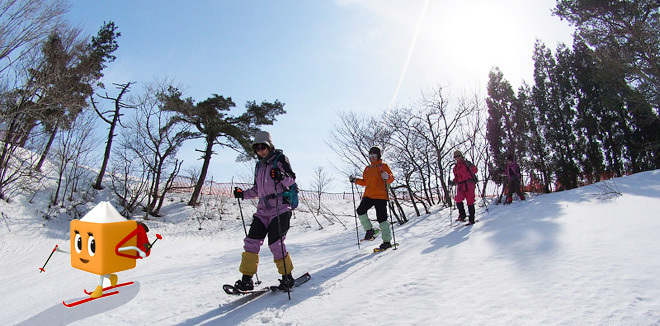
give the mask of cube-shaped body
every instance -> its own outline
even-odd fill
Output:
[[[104,275],[134,268],[136,267],[136,259],[119,256],[116,252],[116,247],[132,232],[137,228],[137,222],[128,220],[118,222],[104,223],[88,222],[83,220],[71,220],[71,266],[78,269],[99,275]],[[120,247],[137,246],[137,238],[133,236],[125,242],[120,245]],[[123,252],[123,253],[133,255],[137,252],[133,250]]]

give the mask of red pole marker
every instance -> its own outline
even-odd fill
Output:
[[[43,272],[45,272],[45,269],[44,269],[46,265],[52,256],[55,251],[57,250],[58,246],[59,245],[55,245],[55,246],[42,268],[38,268],[40,269],[40,273]]]
[[[157,240],[162,239],[162,236],[160,234],[156,234],[156,238],[158,238],[152,242],[149,246],[149,250],[148,248],[149,251],[153,246]]]

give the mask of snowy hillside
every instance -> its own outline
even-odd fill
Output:
[[[358,250],[352,201],[336,200],[324,203],[342,218],[347,227],[321,219],[322,231],[310,216],[297,212],[287,242],[294,264],[293,276],[309,271],[313,279],[291,293],[291,300],[283,293],[268,293],[253,299],[226,295],[220,287],[239,278],[238,266],[241,258],[243,231],[235,201],[227,202],[234,210],[221,221],[208,221],[199,232],[197,222],[190,219],[192,210],[179,200],[168,201],[163,221],[148,221],[152,242],[157,232],[164,237],[155,244],[150,257],[137,262],[137,268],[118,273],[120,282],[135,281],[134,285],[120,289],[117,295],[69,308],[61,304],[84,298],[83,289],[93,290],[99,276],[72,268],[68,254],[55,253],[43,273],[38,273],[55,244],[69,251],[69,222],[56,220],[43,221],[33,206],[0,203],[0,209],[6,217],[0,227],[0,324],[51,325],[62,324],[89,325],[365,325],[660,325],[660,174],[659,170],[617,179],[608,183],[624,195],[600,199],[603,190],[596,185],[565,192],[530,197],[527,201],[504,206],[479,207],[477,213],[480,222],[470,227],[450,227],[448,217],[458,215],[448,209],[436,210],[430,215],[411,218],[410,222],[394,230],[399,249],[376,254],[371,251],[380,241],[365,243]],[[258,278],[268,285],[277,283],[276,269],[267,246],[262,246]],[[254,208],[246,203],[243,207],[246,218],[253,214]]]

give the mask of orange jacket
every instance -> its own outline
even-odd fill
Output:
[[[363,196],[373,199],[381,199],[386,200],[388,199],[388,195],[385,184],[385,181],[390,185],[394,180],[393,175],[388,165],[382,162],[382,160],[379,160],[366,167],[363,173],[363,178],[359,178],[355,180],[355,184],[366,187]],[[389,179],[384,180],[381,175],[382,171],[389,174]]]

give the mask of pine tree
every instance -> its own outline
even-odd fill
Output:
[[[491,175],[496,176],[501,176],[507,163],[506,158],[507,154],[514,154],[515,147],[514,127],[510,116],[512,112],[512,107],[515,100],[515,96],[512,88],[508,81],[505,80],[502,72],[497,67],[489,72],[489,80],[487,88],[488,94],[486,101],[488,109],[487,128],[486,137],[488,141],[493,164],[490,168]]]
[[[262,125],[272,125],[276,116],[285,113],[284,104],[277,100],[273,103],[265,102],[258,104],[252,101],[246,103],[246,112],[238,116],[229,115],[228,112],[236,105],[231,98],[215,94],[203,101],[195,104],[192,98],[181,99],[182,93],[178,89],[171,87],[159,96],[164,104],[163,110],[178,113],[169,123],[186,123],[198,130],[191,132],[186,131],[181,136],[191,139],[203,139],[205,143],[205,148],[201,150],[203,162],[199,177],[188,205],[196,206],[205,180],[212,156],[215,153],[213,149],[215,145],[231,148],[239,152],[243,151],[244,157],[253,156],[250,144],[250,139]]]
[[[535,68],[534,73],[535,84],[533,93],[535,104],[541,117],[541,125],[544,139],[547,143],[551,160],[550,165],[554,170],[561,189],[572,189],[577,187],[578,170],[575,158],[577,154],[575,146],[576,140],[573,129],[573,124],[576,114],[574,107],[574,94],[570,79],[569,52],[563,44],[558,47],[556,59],[545,46],[537,42],[534,53]]]

